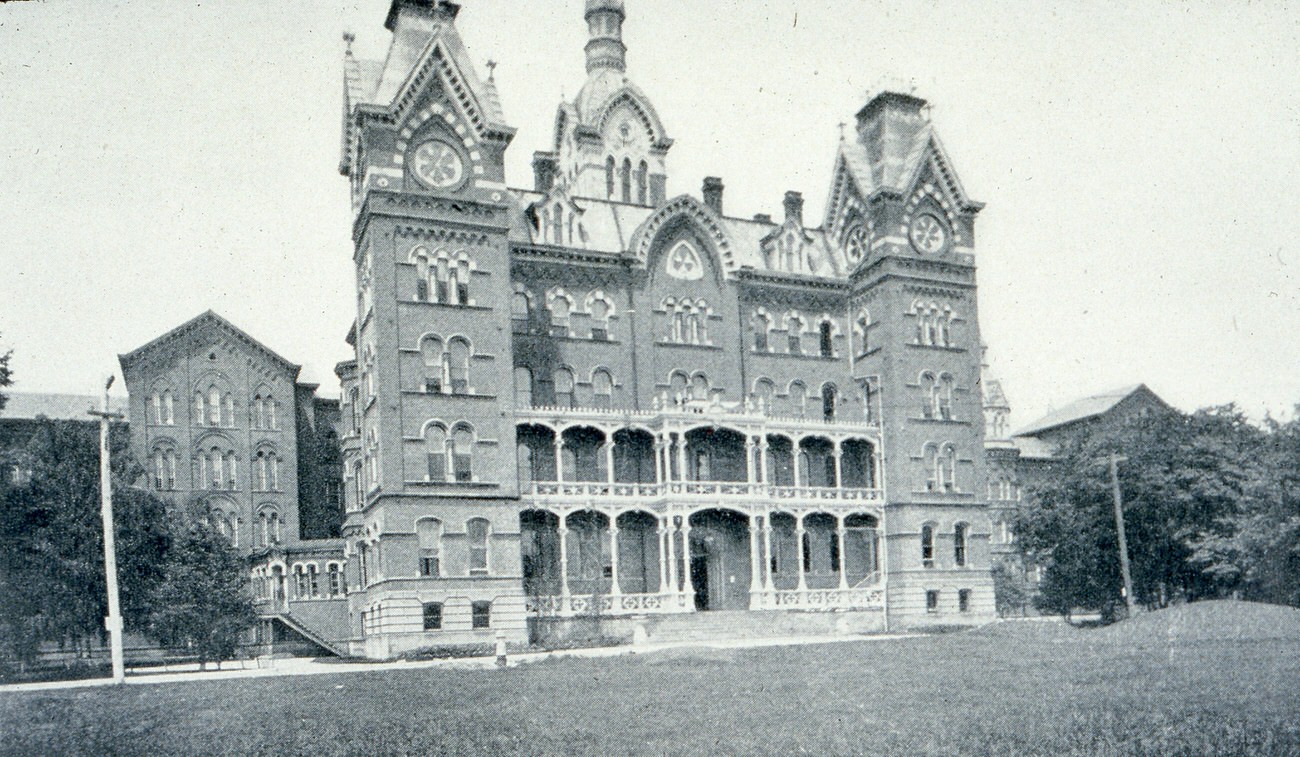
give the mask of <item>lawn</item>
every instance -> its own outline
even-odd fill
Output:
[[[1087,630],[1046,623],[1012,622],[963,633],[918,638],[744,650],[687,649],[615,658],[550,660],[506,670],[478,671],[437,669],[189,683],[0,695],[0,751],[17,754],[681,754],[1210,755],[1300,754],[1300,611],[1236,603],[1206,603],[1150,615],[1111,628]]]

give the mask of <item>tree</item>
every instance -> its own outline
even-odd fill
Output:
[[[1259,466],[1261,474],[1253,478],[1235,508],[1221,516],[1215,527],[1200,535],[1194,542],[1194,562],[1232,591],[1248,599],[1300,606],[1300,406],[1293,419],[1285,424],[1269,419],[1266,423],[1267,441],[1260,454]]]
[[[190,648],[199,658],[201,669],[209,662],[231,659],[237,651],[241,634],[254,625],[257,618],[249,589],[249,577],[245,562],[225,537],[211,526],[204,512],[195,508],[172,513],[170,546],[161,570],[162,576],[151,598],[152,609],[149,616],[149,634],[165,646]]]
[[[12,385],[12,373],[10,365],[10,361],[12,356],[12,351],[7,351],[0,356],[0,390]],[[0,392],[0,410],[3,410],[7,402],[7,396],[2,392]]]
[[[1110,615],[1122,604],[1117,538],[1106,458],[1115,451],[1127,458],[1118,468],[1136,600],[1154,608],[1177,598],[1190,599],[1221,594],[1224,583],[1193,560],[1200,540],[1225,533],[1224,515],[1234,513],[1264,473],[1261,457],[1266,434],[1249,423],[1230,405],[1187,415],[1175,412],[1142,415],[1120,426],[1072,438],[1062,447],[1050,476],[1030,489],[1029,501],[1017,517],[1016,530],[1022,551],[1047,565],[1036,603],[1044,611],[1064,613],[1075,607]]]
[[[32,437],[19,449],[9,451],[25,474],[0,486],[0,622],[17,653],[30,658],[42,641],[77,647],[102,637],[107,605],[100,500],[98,435],[96,423],[39,419]],[[114,426],[110,435],[111,475],[114,492],[115,528],[123,616],[128,629],[141,627],[161,560],[166,550],[165,503],[146,492],[129,487],[141,472],[127,454],[125,426]]]
[[[1028,594],[1023,577],[1017,570],[1003,561],[996,561],[992,567],[992,575],[994,586],[996,609],[999,616],[1004,617],[1023,614],[1028,602]]]

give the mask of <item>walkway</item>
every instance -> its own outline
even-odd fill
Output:
[[[381,662],[334,662],[332,658],[289,658],[269,660],[267,667],[198,671],[197,664],[176,668],[176,672],[156,672],[127,675],[126,685],[149,685],[196,681],[216,681],[234,679],[314,675],[436,668],[459,670],[490,670],[496,667],[495,656],[442,660]],[[516,653],[508,656],[509,667],[551,659],[570,658],[597,658],[650,653],[689,648],[737,649],[869,641],[881,641],[916,637],[923,634],[862,634],[831,636],[810,636],[710,641],[691,641],[656,643],[610,647]],[[0,694],[83,688],[114,685],[111,679],[68,680],[0,686]]]

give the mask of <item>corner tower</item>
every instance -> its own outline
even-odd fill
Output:
[[[509,313],[493,306],[510,300],[509,196],[504,183],[504,153],[515,131],[505,124],[494,83],[477,75],[455,26],[460,6],[446,0],[393,0],[385,23],[393,36],[383,63],[346,55],[343,172],[351,181],[355,212],[356,320],[349,336],[355,350],[355,366],[343,371],[347,491],[346,539],[351,579],[350,616],[359,654],[385,658],[432,643],[485,643],[499,630],[518,641],[524,634],[519,547],[511,395],[500,392],[500,377],[510,371]]]
[[[585,47],[587,79],[573,103],[562,103],[557,112],[552,152],[537,153],[534,163],[538,168],[537,191],[564,190],[567,195],[655,207],[665,202],[667,177],[666,158],[672,142],[648,96],[626,74],[626,48],[621,34],[626,15],[623,0],[587,0],[584,17],[588,26],[589,39]]]

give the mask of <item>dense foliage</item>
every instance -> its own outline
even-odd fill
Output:
[[[0,477],[0,657],[32,662],[43,643],[53,643],[64,649],[84,649],[103,640],[107,608],[100,496],[98,429],[93,423],[41,419],[33,424],[33,433],[22,445],[3,450],[8,475]],[[130,485],[140,477],[140,467],[129,458],[126,427],[114,426],[110,438],[115,536],[121,607],[126,630],[147,633],[158,628],[157,609],[173,601],[185,582],[199,578],[176,569],[178,564],[202,565],[218,573],[208,581],[236,583],[246,580],[246,569],[232,553],[214,561],[209,555],[219,547],[229,552],[226,542],[207,527],[205,513],[170,511],[167,503],[148,492]],[[196,611],[222,615],[232,609],[224,592],[194,606]],[[242,622],[248,614],[234,613],[232,617]]]
[[[1151,608],[1175,601],[1236,594],[1259,600],[1296,604],[1300,597],[1300,488],[1300,421],[1253,426],[1232,406],[1185,413],[1153,413],[1133,418],[1124,424],[1074,438],[1064,445],[1049,475],[1033,486],[1016,522],[1017,541],[1026,557],[1046,566],[1035,602],[1042,611],[1067,614],[1074,608],[1098,611],[1111,618],[1123,604],[1117,537],[1107,459],[1112,452],[1122,456],[1118,472],[1136,601]]]

